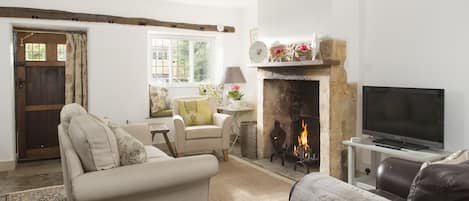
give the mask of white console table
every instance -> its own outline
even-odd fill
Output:
[[[363,138],[358,142],[353,142],[349,140],[343,141],[343,144],[348,146],[348,183],[357,186],[366,190],[370,190],[375,188],[376,182],[376,171],[380,161],[381,154],[386,154],[395,157],[409,160],[422,162],[429,161],[433,161],[441,159],[445,157],[450,154],[448,152],[428,150],[416,151],[404,149],[399,150],[377,146],[368,138]],[[357,149],[369,150],[371,153],[371,172],[369,175],[360,177],[355,177],[356,148]]]

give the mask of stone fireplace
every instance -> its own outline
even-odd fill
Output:
[[[348,84],[344,67],[346,56],[346,42],[337,40],[326,40],[321,43],[321,54],[323,58],[323,62],[315,61],[280,63],[272,63],[258,66],[258,83],[259,89],[257,118],[258,122],[258,157],[269,157],[278,150],[278,145],[272,142],[271,134],[274,129],[283,129],[280,133],[284,132],[285,136],[281,146],[289,153],[294,153],[298,156],[294,149],[298,149],[299,142],[304,141],[298,137],[307,130],[307,144],[303,145],[302,152],[305,145],[308,149],[306,156],[310,157],[314,154],[318,159],[319,171],[341,179],[346,179],[346,148],[341,142],[354,136],[356,131],[356,98],[357,88],[356,84]],[[303,151],[300,156],[305,156]]]

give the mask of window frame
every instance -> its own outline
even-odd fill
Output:
[[[156,85],[163,85],[167,87],[193,87],[197,86],[201,84],[207,84],[212,82],[214,69],[217,61],[216,57],[217,55],[216,50],[217,38],[216,36],[188,35],[161,34],[154,34],[149,34],[148,46],[149,64],[148,78],[149,84]],[[174,82],[172,75],[173,68],[171,60],[171,51],[168,52],[169,66],[169,73],[168,82],[163,81],[159,81],[153,77],[153,39],[184,40],[189,40],[189,82]],[[209,53],[209,57],[208,78],[204,81],[198,82],[194,81],[194,41],[204,41],[209,43],[210,48]],[[171,50],[171,46],[167,49]]]

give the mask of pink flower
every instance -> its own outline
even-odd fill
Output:
[[[302,52],[306,52],[310,50],[309,46],[303,43],[304,44],[299,45],[297,48],[297,50]]]
[[[240,86],[238,85],[234,85],[231,89],[231,91],[239,91],[240,90]]]
[[[284,49],[282,48],[275,48],[274,53],[274,54],[278,56],[279,55],[283,53]]]

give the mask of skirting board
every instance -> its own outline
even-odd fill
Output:
[[[0,161],[0,172],[5,171],[10,171],[15,169],[16,165],[16,161],[12,160],[14,161]]]

